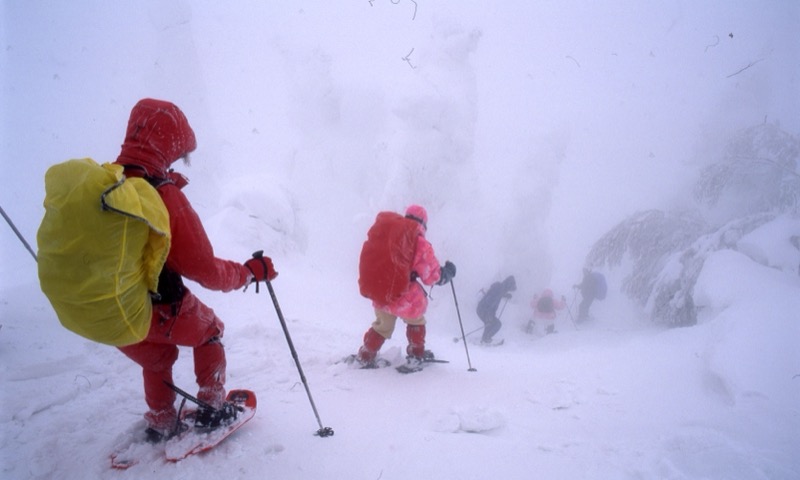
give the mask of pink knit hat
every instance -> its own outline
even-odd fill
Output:
[[[406,218],[410,218],[417,221],[421,223],[426,230],[427,228],[427,221],[428,217],[425,208],[419,205],[414,204],[407,207],[405,214]]]

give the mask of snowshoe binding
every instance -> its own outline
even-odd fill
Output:
[[[404,374],[417,372],[422,370],[426,364],[433,363],[449,363],[449,361],[437,359],[431,350],[425,350],[422,357],[410,355],[406,357],[406,363],[395,368],[397,371]]]
[[[241,408],[230,402],[225,402],[221,407],[216,409],[205,406],[201,406],[194,414],[194,428],[201,431],[210,431],[220,427],[229,425],[235,421]]]
[[[389,366],[392,364],[386,359],[381,357],[377,357],[370,361],[365,361],[361,359],[355,354],[351,354],[343,359],[342,362],[346,364],[351,365],[357,368],[364,369],[371,369],[384,368]]]

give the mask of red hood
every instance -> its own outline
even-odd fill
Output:
[[[133,108],[131,112],[124,143],[116,163],[126,165],[136,165],[145,169],[148,175],[162,178],[167,176],[167,172],[171,164],[188,153],[196,149],[196,138],[183,112],[175,105],[169,102],[147,98],[139,101]]]

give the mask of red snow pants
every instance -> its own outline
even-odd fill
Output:
[[[148,335],[142,342],[119,348],[122,352],[143,368],[145,399],[150,411],[144,414],[149,426],[161,430],[168,430],[174,426],[177,414],[175,406],[176,393],[163,382],[173,383],[172,371],[179,354],[178,346],[193,347],[194,370],[199,390],[196,398],[216,407],[223,403],[225,396],[225,384],[226,362],[224,348],[221,341],[225,327],[213,310],[204,304],[187,289],[182,301],[175,305],[153,305],[153,314]]]

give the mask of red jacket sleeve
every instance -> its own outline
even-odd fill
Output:
[[[248,269],[240,263],[215,257],[212,245],[197,214],[186,197],[177,186],[168,183],[158,189],[169,213],[172,241],[166,264],[168,268],[186,278],[195,281],[209,290],[228,291],[243,287],[248,279],[249,273]]]
[[[417,243],[414,260],[413,259],[412,270],[417,273],[420,280],[426,285],[431,285],[439,281],[441,270],[440,265],[436,257],[432,246],[421,233],[417,238]]]

